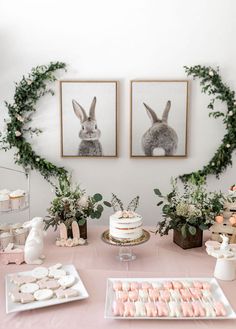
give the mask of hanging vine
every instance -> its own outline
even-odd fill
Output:
[[[63,176],[67,177],[68,173],[65,168],[56,166],[56,165],[48,161],[43,157],[38,155],[33,149],[27,137],[37,135],[42,131],[37,128],[32,128],[29,124],[32,120],[32,116],[36,109],[36,104],[39,99],[45,95],[48,94],[54,95],[54,91],[46,85],[53,82],[57,79],[54,74],[57,69],[65,69],[66,64],[61,62],[52,62],[46,66],[38,66],[32,69],[26,78],[24,75],[20,82],[15,84],[15,89],[14,100],[12,103],[4,102],[8,110],[9,119],[5,120],[6,127],[5,129],[5,133],[1,133],[1,149],[6,151],[15,148],[16,150],[14,157],[15,163],[23,167],[25,170],[32,169],[39,171],[42,176],[49,182],[51,177],[58,178]]]
[[[236,148],[236,105],[235,92],[228,87],[223,81],[219,73],[219,69],[214,69],[210,67],[198,65],[191,67],[184,66],[185,70],[188,76],[192,75],[194,79],[199,77],[202,92],[212,97],[207,107],[210,110],[209,117],[218,118],[222,118],[226,131],[221,144],[217,149],[210,161],[201,169],[197,171],[181,175],[179,178],[184,182],[191,180],[197,183],[203,180],[209,175],[214,175],[218,178],[226,170],[228,166],[232,165],[232,156],[233,152]],[[227,108],[226,112],[215,110],[215,103],[216,99],[226,104]]]

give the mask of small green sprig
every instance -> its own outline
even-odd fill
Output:
[[[112,197],[111,201],[112,202],[104,201],[104,205],[106,205],[108,207],[112,207],[114,211],[115,212],[119,210],[124,211],[124,205],[122,201],[113,193],[112,192]],[[140,198],[141,197],[137,196],[136,197],[132,199],[130,203],[129,203],[127,207],[127,211],[136,211],[137,207],[139,206],[139,202]]]

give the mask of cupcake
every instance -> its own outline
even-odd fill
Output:
[[[13,234],[12,234],[9,232],[4,232],[0,234],[0,247],[1,249],[5,249],[8,245],[9,243],[13,243]]]
[[[21,209],[25,207],[26,195],[25,191],[23,190],[16,190],[10,193],[11,206],[12,210],[16,210]]]
[[[6,211],[10,210],[11,203],[10,202],[10,198],[8,194],[0,194],[0,211]]]
[[[14,233],[14,243],[17,245],[24,245],[27,237],[28,235],[28,229],[26,228],[20,227],[22,228],[19,228],[15,229],[13,235]]]

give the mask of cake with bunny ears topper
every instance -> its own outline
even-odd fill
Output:
[[[133,199],[129,204],[126,211],[122,202],[114,194],[112,199],[111,204],[115,212],[114,214],[110,216],[109,223],[109,229],[110,237],[115,240],[123,242],[128,242],[139,239],[143,234],[143,230],[142,228],[143,224],[143,220],[141,216],[134,211],[138,208],[139,200],[139,196]],[[116,210],[118,206],[121,210]]]

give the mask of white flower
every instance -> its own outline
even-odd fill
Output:
[[[36,158],[36,162],[39,162],[40,160],[40,158]]]
[[[210,70],[212,71],[209,71],[209,75],[212,76],[214,76],[214,71]]]
[[[22,135],[20,131],[15,131],[15,136],[18,137]]]
[[[78,201],[78,203],[77,203],[79,207],[83,208],[87,208],[88,206],[88,197],[85,195],[81,196],[81,197]]]
[[[228,115],[231,116],[233,115],[233,111],[229,111]]]
[[[24,119],[21,115],[17,114],[16,117],[18,121],[23,122],[24,120]]]
[[[213,166],[216,164],[213,162],[210,164]]]
[[[231,148],[229,147],[232,145],[228,144],[226,146],[227,148]]]
[[[234,105],[236,105],[236,99],[234,102]]]
[[[28,79],[26,80],[28,85],[31,85],[32,84],[32,80],[30,79]]]

